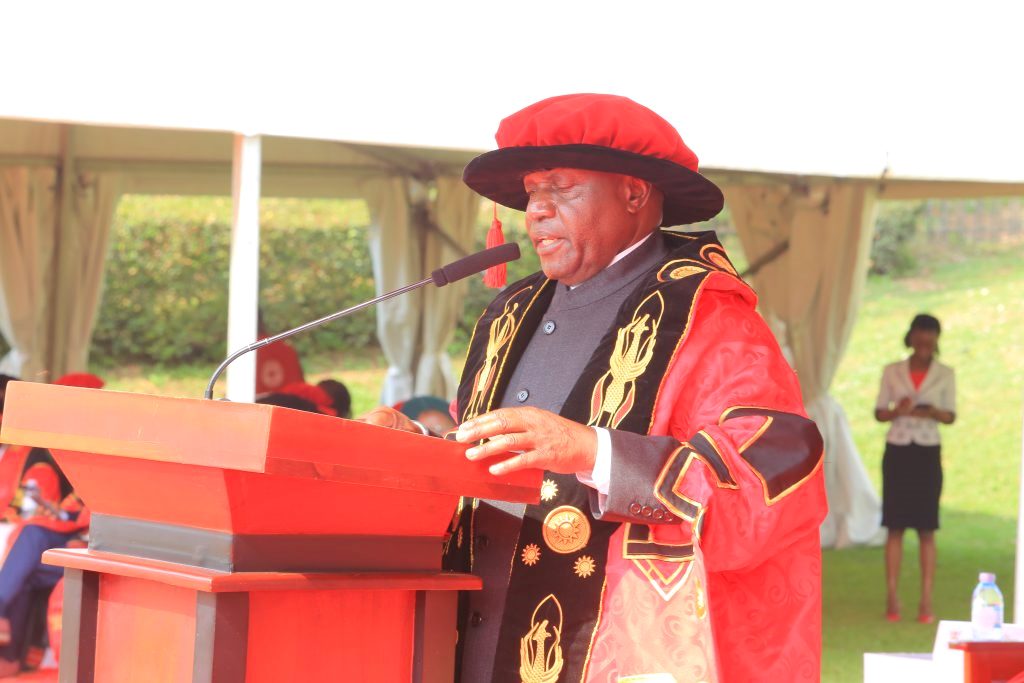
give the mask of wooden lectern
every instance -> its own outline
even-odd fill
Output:
[[[446,533],[461,495],[532,503],[538,501],[541,473],[535,470],[497,479],[481,464],[465,460],[463,445],[330,417],[264,405],[160,397],[27,383],[9,384],[0,442],[48,448],[93,514],[88,550],[49,550],[43,560],[66,568],[60,683],[230,683],[452,681],[457,591],[480,589],[478,577],[440,571]]]

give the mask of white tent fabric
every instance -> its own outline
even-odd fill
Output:
[[[977,0],[971,4],[866,0],[855,5],[807,0],[638,3],[625,14],[621,2],[522,0],[512,4],[453,0],[440,12],[434,3],[291,1],[287,6],[258,4],[241,15],[234,4],[179,0],[169,12],[164,4],[97,0],[85,3],[5,2],[4,23],[12,28],[0,43],[0,63],[19,65],[4,74],[0,116],[183,128],[199,128],[420,147],[488,149],[499,118],[544,97],[571,92],[611,92],[632,97],[675,123],[706,166],[810,175],[1004,180],[1020,182],[1024,148],[1016,83],[1024,56],[1019,27],[1024,23],[1024,2]],[[424,78],[425,64],[451,66]],[[712,65],[694,57],[714,54]]]
[[[424,316],[421,326],[422,333],[420,357],[415,375],[415,394],[437,396],[448,399],[454,398],[457,384],[446,349],[452,338],[455,327],[463,311],[463,304],[468,286],[468,280],[462,280],[441,288],[427,287],[424,293]],[[474,230],[480,204],[480,197],[465,185],[459,176],[444,176],[436,180],[437,195],[435,200],[432,220],[436,229],[427,233],[424,273],[465,255],[457,246],[474,244]]]
[[[368,186],[365,196],[370,212],[371,220],[369,239],[377,296],[414,282],[421,277],[419,253],[419,246],[413,242],[417,236],[409,229],[411,212],[406,179],[399,177],[385,183],[378,182]],[[383,352],[389,364],[381,396],[381,403],[388,406],[413,396],[414,382],[412,370],[417,338],[413,331],[418,330],[422,303],[422,290],[417,290],[381,303],[377,309],[378,338]]]
[[[480,198],[462,183],[460,176],[441,176],[433,180],[435,193],[432,200],[427,185],[419,181],[398,179],[368,188],[366,195],[371,214],[372,225],[369,238],[378,295],[418,281],[443,264],[465,254],[459,247],[474,244],[473,232]],[[378,337],[389,365],[381,395],[383,405],[392,405],[416,395],[432,395],[452,399],[457,385],[446,349],[461,311],[467,283],[463,281],[440,288],[429,286],[381,303],[378,309]]]
[[[19,377],[51,380],[70,370],[85,370],[103,283],[109,232],[119,194],[117,174],[88,173],[59,179],[59,175],[49,168],[9,167],[0,171],[0,289],[0,331],[12,347],[0,364],[0,371]]]
[[[63,344],[57,346],[55,372],[85,369],[88,361],[90,342],[101,300],[110,231],[119,195],[120,177],[114,173],[89,173],[77,178],[74,186],[70,225],[61,231],[61,264],[59,286],[65,291],[57,297],[67,309],[58,312],[55,322],[56,339],[61,339]]]
[[[767,263],[753,276],[763,314],[770,319],[797,372],[808,412],[822,431],[826,447],[825,469],[831,513],[822,528],[823,545],[838,547],[877,540],[880,525],[880,505],[862,465],[840,405],[827,394],[852,330],[866,277],[875,214],[876,192],[870,185],[823,180],[809,185],[726,188],[726,199],[745,250],[752,263],[788,244],[779,257]]]
[[[45,366],[46,335],[43,318],[48,290],[47,281],[53,255],[53,239],[55,172],[50,168],[13,167],[0,169],[0,332],[10,345],[10,350],[0,362],[0,372],[28,379],[38,377]]]

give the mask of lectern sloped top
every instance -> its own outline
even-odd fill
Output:
[[[372,426],[365,423],[266,405],[165,397],[13,381],[8,387],[0,442],[49,448],[94,515],[93,535],[102,539],[114,519],[119,541],[145,545],[153,534],[167,536],[167,530],[182,530],[181,548],[216,545],[219,537],[193,538],[191,529],[230,534],[232,558],[246,545],[253,557],[266,551],[264,540],[275,536],[275,553],[307,555],[301,548],[281,549],[281,535],[291,536],[290,544],[300,544],[303,536],[346,538],[369,536],[436,541],[444,535],[460,495],[518,502],[537,502],[542,472],[534,470],[499,478],[490,475],[485,464],[466,460],[463,444]]]

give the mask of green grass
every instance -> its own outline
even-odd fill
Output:
[[[843,404],[867,470],[880,491],[880,463],[886,427],[872,420],[873,405],[882,366],[906,355],[901,339],[914,313],[933,312],[943,322],[942,359],[956,369],[958,385],[958,421],[943,430],[945,475],[935,600],[936,616],[941,619],[968,619],[970,595],[980,569],[997,572],[1010,614],[1021,445],[1022,383],[1024,376],[1024,271],[1019,250],[987,251],[938,257],[927,271],[906,279],[871,278],[868,283],[857,325],[833,386],[833,395]],[[861,682],[863,653],[867,651],[930,651],[936,627],[916,624],[918,572],[916,539],[910,533],[906,542],[901,596],[907,620],[895,625],[883,620],[884,602],[883,558],[881,548],[858,548],[824,552],[824,635],[823,680],[832,683]],[[352,390],[356,414],[375,406],[386,366],[378,352],[362,352],[303,359],[310,380],[339,376]],[[200,396],[212,368],[202,366],[167,369],[131,367],[103,371],[112,389],[182,396]]]
[[[938,619],[968,620],[970,596],[980,570],[997,572],[1010,617],[1021,448],[1022,381],[1024,377],[1024,269],[1019,251],[983,251],[932,266],[929,271],[907,279],[871,278],[849,348],[833,384],[833,393],[846,410],[861,457],[879,492],[885,426],[874,421],[872,413],[882,366],[906,355],[901,339],[914,313],[930,311],[944,324],[940,345],[942,360],[957,370],[958,418],[954,425],[942,428],[945,478],[941,506],[941,529],[937,536],[939,557],[935,591],[935,611]],[[919,578],[916,536],[907,535],[900,592],[905,620],[897,625],[884,621],[884,562],[881,548],[861,548],[824,552],[824,646],[823,681],[844,683],[862,680],[862,653],[866,651],[930,651],[936,627],[916,624]]]

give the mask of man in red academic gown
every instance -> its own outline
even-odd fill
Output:
[[[464,174],[467,184],[491,200],[526,212],[526,225],[543,270],[505,288],[476,323],[458,396],[459,442],[478,444],[466,452],[471,460],[500,456],[490,467],[495,475],[526,467],[546,469],[539,506],[477,501],[464,505],[446,552],[450,565],[483,576],[485,590],[467,595],[460,634],[461,681],[586,681],[818,681],[821,632],[819,524],[826,514],[820,434],[803,410],[798,382],[756,309],[756,295],[737,275],[713,233],[659,230],[712,218],[723,206],[721,191],[697,172],[697,158],[667,121],[629,99],[604,95],[571,95],[546,99],[510,116],[498,127],[498,149],[471,161]],[[381,408],[380,424],[396,419]]]

